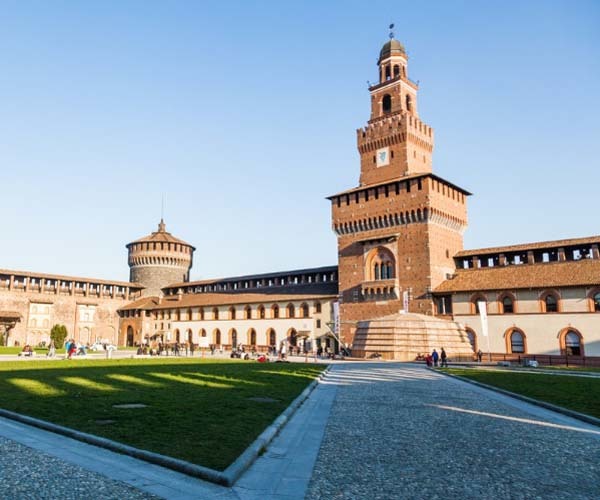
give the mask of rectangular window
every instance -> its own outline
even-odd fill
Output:
[[[322,320],[318,319],[316,321],[316,326],[317,328],[321,328],[321,321]]]

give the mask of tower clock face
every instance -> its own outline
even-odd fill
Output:
[[[385,147],[385,148],[378,149],[376,152],[376,166],[378,167],[382,167],[388,165],[389,165],[390,160],[390,156],[389,147]]]

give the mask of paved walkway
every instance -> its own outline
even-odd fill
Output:
[[[333,367],[326,379],[300,408],[269,448],[232,488],[224,488],[133,459],[0,418],[0,498],[150,498],[154,496],[172,499],[210,498],[225,499],[274,499],[453,498],[598,498],[600,493],[600,429],[552,412],[439,374],[415,365],[379,362],[375,363],[339,363]],[[27,488],[23,487],[22,474],[28,477]],[[77,487],[81,484],[88,485],[86,493]]]

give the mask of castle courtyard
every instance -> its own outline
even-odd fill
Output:
[[[232,488],[215,485],[169,470],[12,421],[0,419],[0,468],[3,472],[0,493],[3,498],[80,498],[88,488],[93,488],[95,498],[220,498],[225,499],[378,498],[559,498],[582,499],[594,498],[600,489],[600,428],[571,418],[446,376],[419,365],[378,362],[374,363],[336,363],[267,449]]]

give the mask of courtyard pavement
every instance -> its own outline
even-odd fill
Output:
[[[221,487],[169,470],[12,421],[0,418],[0,499],[39,498],[86,498],[103,499],[150,498],[285,499],[496,498],[588,499],[600,497],[600,428],[440,374],[417,365],[384,362],[364,363],[334,363],[331,370],[263,454],[232,488]]]

